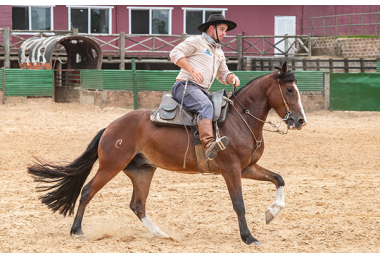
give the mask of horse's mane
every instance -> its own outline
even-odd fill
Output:
[[[279,71],[277,71],[267,74],[259,76],[249,81],[246,85],[235,92],[235,95],[239,94],[241,91],[255,81],[263,77],[268,75],[273,74],[275,80],[279,80],[280,84],[281,84],[289,82],[295,82],[296,80],[294,73],[290,70],[289,70],[284,73],[280,73],[281,69],[277,67],[274,68],[278,70]]]
[[[290,70],[288,70],[284,73],[279,73],[279,72],[275,74],[275,79],[279,80],[280,84],[281,84],[289,82],[295,82],[296,80],[294,73]],[[280,71],[282,70],[278,67],[276,67],[274,68]]]
[[[239,93],[245,88],[255,81],[263,77],[264,76],[269,75],[267,74],[263,75],[262,75],[255,78],[251,80],[247,83],[246,84],[246,85],[242,87],[238,90],[235,92],[235,96],[236,95]]]

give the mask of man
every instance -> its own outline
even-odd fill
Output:
[[[214,14],[209,17],[207,22],[198,26],[198,30],[204,34],[190,37],[183,42],[176,46],[170,53],[171,60],[181,68],[180,72],[172,89],[172,96],[177,102],[182,103],[184,108],[198,114],[197,122],[199,135],[208,160],[213,160],[219,151],[228,145],[229,140],[228,137],[224,136],[215,142],[212,121],[214,112],[212,102],[210,101],[208,91],[212,84],[215,78],[224,85],[233,84],[238,88],[240,85],[240,79],[228,70],[224,53],[221,49],[221,42],[226,35],[226,32],[232,30],[236,27],[236,23],[225,19],[223,15],[219,14]]]

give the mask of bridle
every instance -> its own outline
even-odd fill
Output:
[[[280,91],[283,102],[287,112],[285,116],[280,122],[278,126],[270,121],[266,121],[259,118],[251,114],[250,111],[243,106],[235,94],[236,88],[235,84],[234,86],[233,84],[233,90],[232,95],[243,110],[243,113],[248,115],[256,120],[257,120],[265,124],[269,124],[271,128],[272,127],[276,129],[274,130],[267,129],[263,129],[264,131],[275,132],[284,135],[288,133],[288,127],[286,131],[287,132],[282,131],[279,129],[281,126],[282,122],[288,120],[291,114],[291,112],[282,92],[281,87],[279,80],[278,81],[279,91]],[[230,99],[225,97],[225,98],[231,105],[235,110],[243,121],[251,133],[256,143],[256,148],[252,154],[253,157],[253,155],[261,145],[263,139],[259,140],[256,137],[254,133],[249,125],[242,115],[237,109],[235,106],[234,101]]]

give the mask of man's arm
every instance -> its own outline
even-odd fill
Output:
[[[199,70],[195,68],[189,63],[185,57],[182,58],[181,58],[177,61],[176,65],[185,70],[189,72],[191,76],[196,83],[202,83],[204,80],[204,78],[202,74]]]
[[[239,79],[235,74],[232,73],[228,74],[228,75],[226,80],[228,84],[232,84],[236,86],[237,87],[241,86],[240,85],[240,81]]]

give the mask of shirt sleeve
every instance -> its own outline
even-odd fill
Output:
[[[194,37],[189,37],[184,41],[176,46],[170,53],[169,55],[171,59],[171,61],[175,64],[177,64],[178,60],[184,57],[187,57],[194,53],[196,50],[196,38]]]
[[[218,69],[216,77],[219,82],[225,85],[228,85],[227,81],[227,77],[229,74],[233,74],[228,68],[227,66],[225,57],[223,57],[223,60],[222,60]]]

